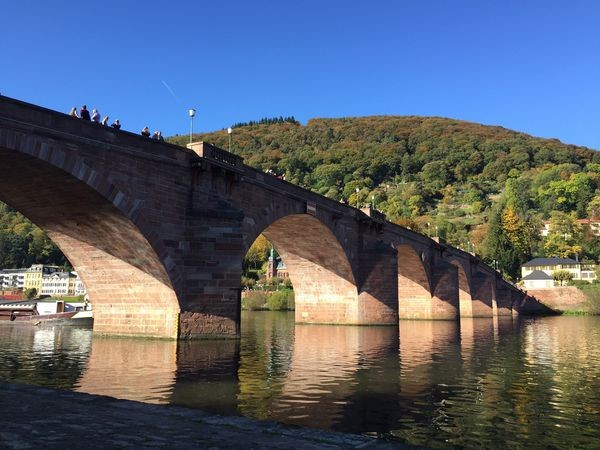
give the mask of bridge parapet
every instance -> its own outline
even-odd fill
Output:
[[[361,208],[361,211],[368,216],[374,221],[383,224],[387,222],[385,214],[369,206],[369,207],[365,208]]]
[[[195,152],[199,156],[210,160],[214,163],[227,169],[242,173],[244,170],[243,158],[239,156],[219,148],[211,144],[201,141],[188,144],[187,147]]]

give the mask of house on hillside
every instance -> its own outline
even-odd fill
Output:
[[[525,282],[527,277],[535,272],[542,272],[551,277],[554,272],[560,270],[568,271],[572,276],[572,280],[578,280],[592,282],[596,279],[595,265],[584,263],[568,258],[536,258],[526,263],[521,266],[521,276]],[[529,278],[530,282],[542,283],[541,275],[534,273],[533,278]]]
[[[523,284],[525,289],[531,289],[550,288],[554,287],[554,280],[552,276],[542,271],[538,270],[535,270],[526,276],[522,278]]]

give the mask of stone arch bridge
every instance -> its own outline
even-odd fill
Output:
[[[205,143],[196,143],[187,148],[155,141],[124,131],[118,131],[5,97],[0,97],[0,200],[20,212],[45,231],[60,248],[83,279],[95,310],[95,333],[175,338],[238,336],[240,319],[240,286],[243,258],[256,237],[263,232],[284,259],[296,292],[296,322],[344,324],[397,324],[401,318],[453,319],[514,314],[526,298],[526,294],[503,280],[500,275],[473,255],[386,221],[377,211],[355,209],[246,166],[242,158]]]

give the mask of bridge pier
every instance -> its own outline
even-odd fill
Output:
[[[513,313],[513,299],[512,294],[513,290],[506,287],[497,286],[496,289],[496,296],[495,294],[497,309],[497,316],[511,316]]]
[[[458,268],[454,265],[450,263],[442,261],[438,261],[435,265],[433,272],[433,293],[431,301],[431,319],[454,320],[459,318],[460,311],[459,306],[459,289]]]
[[[398,321],[397,251],[390,246],[380,243],[372,248],[362,251],[360,257],[360,285],[358,297],[358,323],[368,325],[397,325]]]
[[[242,264],[244,253],[243,236],[241,231],[241,222],[237,220],[218,220],[213,217],[202,217],[189,224],[183,257],[184,265],[182,286],[184,291],[180,298],[181,311],[179,317],[179,338],[187,339],[194,338],[232,338],[239,337],[240,329],[241,289]]]
[[[478,274],[473,277],[473,289],[472,298],[473,302],[472,305],[473,317],[494,317],[494,305],[495,301],[493,297],[493,288],[492,284],[493,280],[487,275],[480,275]]]
[[[428,274],[421,259],[414,249],[407,245],[399,245],[397,248],[398,270],[398,313],[400,319],[431,319],[431,287]]]

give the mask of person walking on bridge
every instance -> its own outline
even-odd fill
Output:
[[[101,120],[101,117],[97,109],[93,109],[91,120],[96,123],[99,124]]]
[[[79,116],[77,112],[77,108],[75,107],[73,107],[70,112],[69,114],[72,118],[73,117],[79,118]]]

